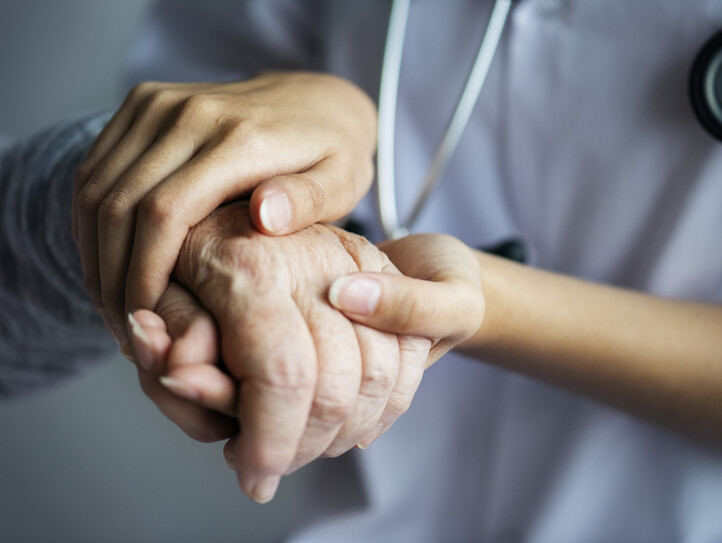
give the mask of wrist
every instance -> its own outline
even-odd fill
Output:
[[[519,325],[518,315],[521,308],[520,301],[514,299],[523,293],[524,277],[527,267],[510,260],[480,251],[474,251],[479,267],[480,278],[485,300],[485,309],[484,318],[477,330],[471,337],[456,348],[460,352],[484,359],[494,359],[507,350],[508,346],[520,341]]]

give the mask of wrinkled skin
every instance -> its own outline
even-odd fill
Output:
[[[337,278],[357,271],[399,273],[384,254],[366,240],[332,226],[314,225],[289,236],[270,238],[252,228],[247,204],[233,203],[222,207],[191,231],[183,247],[176,270],[177,279],[191,291],[216,319],[219,328],[221,357],[233,379],[238,382],[235,410],[242,431],[231,443],[227,455],[238,470],[239,482],[246,493],[262,502],[273,493],[280,477],[320,456],[336,456],[359,444],[368,445],[407,409],[420,382],[431,344],[430,339],[385,333],[351,321],[328,303],[328,288]]]
[[[406,409],[421,377],[422,370],[478,330],[484,317],[484,299],[476,255],[461,242],[444,235],[415,235],[381,244],[381,253],[362,238],[329,226],[315,226],[292,236],[276,239],[260,235],[248,223],[247,206],[235,204],[222,208],[196,229],[185,245],[176,275],[203,299],[205,306],[180,284],[171,283],[154,312],[139,310],[133,314],[147,341],[132,340],[142,388],[162,412],[193,438],[206,442],[232,438],[223,450],[230,467],[239,471],[239,483],[250,497],[265,503],[273,496],[281,470],[285,474],[315,457],[339,454],[356,443],[366,447]],[[362,303],[350,311],[347,287],[357,279],[377,284],[382,294],[369,306],[369,291],[350,290]],[[223,332],[224,357],[232,375],[219,370],[220,338],[216,318]],[[345,321],[327,303],[344,311]],[[244,432],[239,434],[238,417],[243,418]],[[399,335],[390,336],[376,331],[385,330]],[[255,424],[256,436],[247,430]],[[402,273],[388,262],[387,255]]]

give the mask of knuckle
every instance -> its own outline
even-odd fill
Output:
[[[131,101],[137,101],[142,99],[149,95],[157,89],[158,83],[151,81],[145,81],[147,82],[142,82],[132,87],[128,94],[128,99]]]
[[[185,99],[181,105],[179,112],[179,118],[184,119],[189,119],[193,120],[199,118],[204,118],[214,114],[217,110],[216,98],[212,95],[198,94],[200,95],[193,95]]]
[[[315,385],[315,379],[311,371],[303,364],[289,356],[281,356],[276,358],[264,365],[263,372],[261,379],[264,384],[273,389],[284,391],[294,391],[299,394],[307,394],[311,392]]]
[[[362,378],[361,393],[369,397],[380,398],[388,396],[396,380],[396,373],[393,367],[386,364],[373,364],[365,368]]]
[[[176,198],[163,192],[158,191],[149,193],[141,202],[139,208],[139,212],[144,218],[154,224],[162,224],[174,221],[178,217],[181,212],[180,206]]]
[[[338,424],[347,418],[352,413],[353,405],[351,401],[339,394],[333,394],[328,393],[324,394],[317,394],[313,401],[311,415],[325,424]]]
[[[132,211],[132,201],[126,193],[119,191],[112,192],[103,200],[98,209],[98,215],[99,221],[103,224],[109,224],[116,223],[128,218]]]
[[[76,204],[79,212],[84,214],[95,213],[97,210],[103,197],[103,188],[98,184],[92,182],[85,185],[78,193],[76,200]]]
[[[185,326],[186,323],[200,316],[202,318],[206,316],[205,311],[199,307],[195,305],[195,300],[185,294],[180,297],[167,296],[174,284],[171,282],[171,286],[156,305],[155,311],[165,322],[169,330],[173,330],[175,325]],[[171,333],[172,337],[175,334]]]
[[[173,105],[177,100],[178,96],[176,91],[166,88],[160,88],[155,85],[149,88],[138,100],[142,103],[141,108],[144,113],[155,113],[166,110],[168,107]]]
[[[385,268],[385,259],[388,260],[387,256],[379,250],[365,238],[340,229],[336,231],[339,240],[348,254],[350,255],[357,264],[359,271],[377,271],[392,272],[396,269]]]
[[[409,335],[404,335],[399,338],[399,346],[401,357],[411,362],[410,368],[423,373],[423,364],[428,356],[432,343],[430,339],[426,337]],[[421,375],[417,375],[418,379],[421,380]]]
[[[162,118],[177,104],[181,97],[177,90],[163,87],[159,85],[134,101],[138,104],[136,108],[143,118],[149,116]]]
[[[244,148],[244,155],[252,157],[274,157],[264,150],[263,143],[260,132],[255,129],[251,121],[240,119],[222,119],[216,115],[219,125],[212,138],[213,144],[219,151],[234,153],[240,148]]]
[[[250,148],[253,154],[260,155],[264,153],[264,131],[257,121],[247,117],[227,119],[223,121],[223,127],[219,134],[220,143],[233,146],[241,144]]]
[[[306,188],[306,201],[305,203],[311,216],[317,218],[322,216],[325,210],[328,198],[324,186],[314,178],[305,174],[298,174],[298,178],[303,181]]]

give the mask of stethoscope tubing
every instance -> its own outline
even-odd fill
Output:
[[[486,79],[508,16],[512,0],[496,0],[485,32],[476,57],[460,99],[443,137],[434,154],[420,190],[408,216],[402,223],[399,219],[396,199],[395,152],[396,109],[398,98],[398,89],[405,34],[410,6],[410,0],[395,0],[391,10],[380,84],[377,162],[377,199],[379,218],[385,234],[389,239],[397,239],[408,234],[434,190],[439,184],[466,128]]]
[[[377,161],[377,203],[380,223],[387,238],[397,239],[408,234],[430,197],[441,181],[462,137],[480,95],[498,46],[513,0],[495,0],[491,15],[477,54],[460,99],[443,137],[433,156],[408,217],[400,222],[396,197],[395,156],[395,135],[399,81],[403,52],[403,48],[411,0],[393,0],[390,16],[380,83]],[[722,30],[706,42],[693,64],[689,82],[690,96],[694,112],[702,125],[714,137],[722,141]]]

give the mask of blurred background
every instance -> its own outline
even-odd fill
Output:
[[[56,387],[18,399],[0,400],[0,542],[144,542],[276,541],[285,524],[293,521],[302,479],[309,476],[308,469],[283,481],[276,500],[263,507],[244,497],[221,456],[222,444],[195,443],[165,419],[140,391],[133,366],[120,356]],[[0,0],[0,132],[11,139],[32,133],[50,123],[90,111],[117,107],[125,94],[122,76],[124,54],[136,34],[150,0]]]

